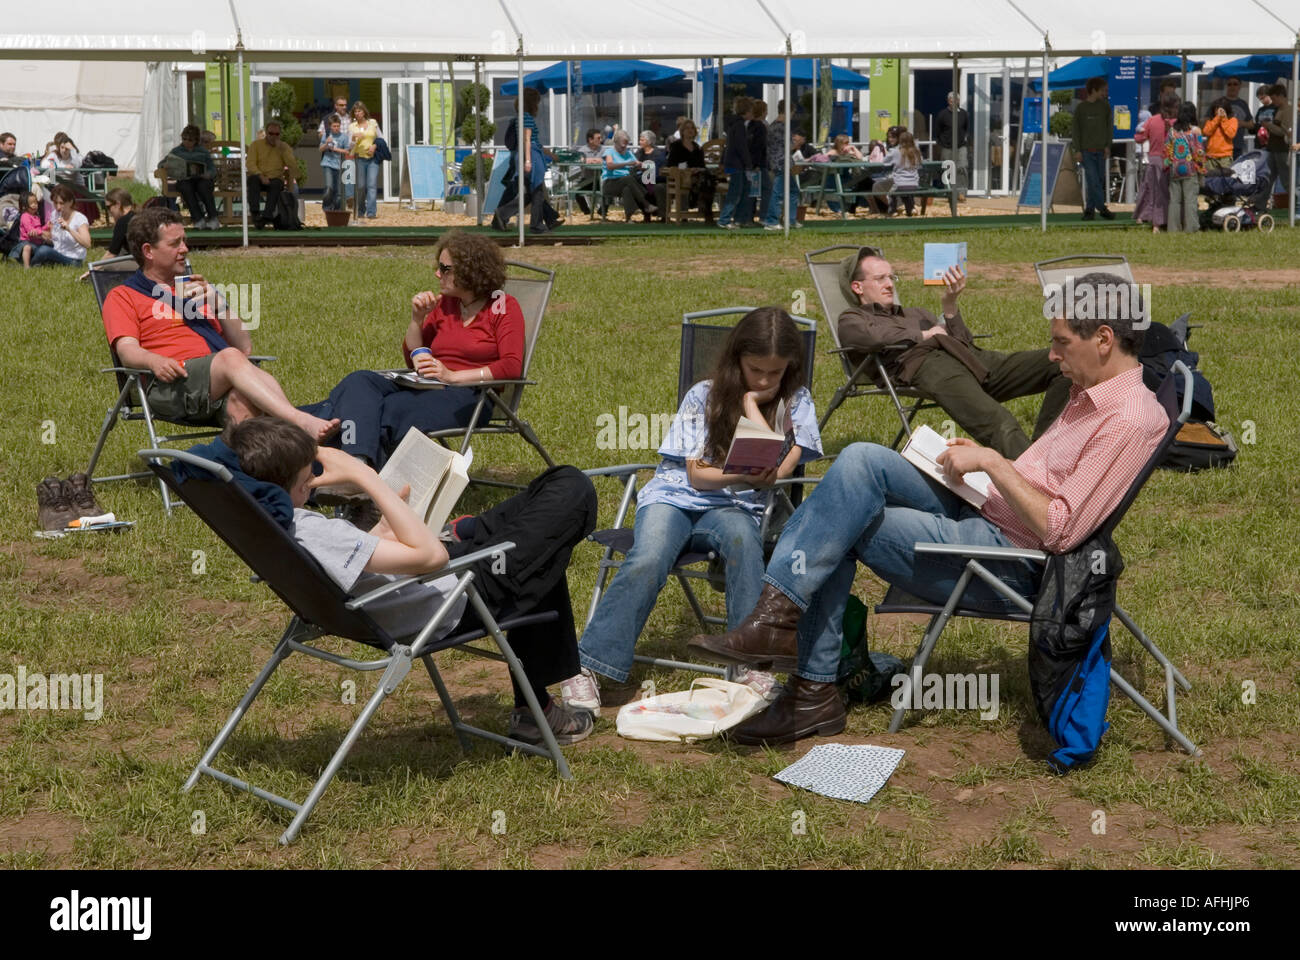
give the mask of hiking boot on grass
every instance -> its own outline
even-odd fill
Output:
[[[80,517],[100,516],[106,512],[95,499],[90,478],[83,472],[71,475],[64,483],[64,491],[65,495]]]
[[[581,741],[590,735],[594,727],[594,720],[591,713],[586,710],[570,708],[552,697],[543,711],[558,745],[568,745]],[[508,732],[508,736],[536,746],[543,742],[542,735],[530,710],[526,707],[517,707],[511,713]]]
[[[71,521],[78,519],[81,515],[69,498],[63,481],[56,477],[48,476],[37,485],[38,509],[38,522],[42,530],[53,531],[65,529]]]

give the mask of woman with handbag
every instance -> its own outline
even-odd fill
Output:
[[[377,187],[380,159],[376,157],[376,141],[382,139],[383,135],[376,121],[371,117],[365,104],[358,99],[351,108],[352,121],[348,130],[351,143],[351,155],[356,159],[356,186],[359,193],[357,218],[377,219]]]

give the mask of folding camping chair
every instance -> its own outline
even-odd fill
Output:
[[[914,677],[922,675],[942,631],[953,616],[1029,623],[1034,598],[1018,595],[980,561],[1025,560],[1046,565],[1049,555],[1042,551],[1019,548],[984,547],[917,542],[916,553],[970,558],[944,605],[925,602],[892,585],[882,602],[875,607],[875,613],[919,613],[931,615],[930,621],[900,692],[889,730],[896,733],[904,719]],[[1168,449],[1191,410],[1192,378],[1190,369],[1179,360],[1160,387],[1156,397],[1169,415],[1170,423],[1164,437],[1099,531],[1108,535],[1113,532]],[[1163,714],[1112,667],[1110,673],[1111,682],[1192,756],[1201,756],[1200,750],[1177,726],[1176,685],[1190,692],[1190,683],[1117,603],[1114,611],[1117,618],[1165,670],[1167,714]],[[989,612],[960,605],[967,586],[976,576],[1019,608],[1013,612]],[[1175,376],[1182,376],[1184,401],[1181,410],[1177,406]]]
[[[293,819],[280,838],[282,845],[293,841],[373,715],[407,675],[417,659],[423,661],[463,750],[469,752],[468,734],[534,755],[550,757],[561,779],[571,779],[569,769],[522,668],[504,634],[511,629],[559,619],[554,611],[496,621],[476,589],[471,564],[513,550],[513,542],[503,542],[460,557],[438,571],[394,581],[352,600],[314,559],[258,504],[225,467],[182,451],[147,449],[138,452],[161,481],[166,483],[287,605],[294,615],[272,654],[188,778],[183,789],[189,792],[203,774],[295,812]],[[382,673],[379,684],[301,805],[252,785],[211,765],[277,667],[295,651],[348,669]],[[462,721],[433,660],[433,653],[453,647],[507,663],[523,694],[545,742],[539,747],[475,727]],[[450,575],[457,575],[457,585],[423,628],[411,637],[393,638],[365,611],[367,606],[407,585]],[[432,635],[462,593],[486,627],[433,640]],[[372,660],[353,660],[310,645],[318,636],[339,636],[384,651],[384,657]],[[193,473],[182,482],[160,458],[182,462],[207,473]],[[502,654],[469,646],[469,641],[491,635]]]
[[[683,314],[676,407],[695,384],[709,375],[732,327],[698,322],[721,317],[742,317],[755,307],[730,307]],[[583,472],[590,477],[612,476],[625,477],[622,496],[613,527],[593,532],[587,538],[605,547],[586,620],[590,622],[612,574],[623,563],[618,557],[628,555],[634,543],[635,528],[624,526],[630,509],[634,515],[638,472],[655,470],[658,465],[641,463],[591,469]],[[717,575],[698,567],[718,559],[714,551],[692,551],[688,549],[678,557],[669,573],[680,585],[693,612],[705,631],[712,625],[725,625],[726,619],[705,612],[691,585],[690,580],[707,580],[717,586]],[[800,502],[803,484],[816,483],[816,478],[804,478],[801,466],[792,477],[778,481],[768,496],[761,522],[760,533],[766,552],[774,542],[778,528]],[[794,317],[803,341],[805,356],[805,385],[811,388],[816,341],[816,322],[810,318]],[[728,671],[717,666],[635,655],[633,661],[670,669],[684,669],[721,676]]]
[[[533,385],[536,381],[528,379],[530,366],[554,282],[554,271],[515,261],[507,261],[507,267],[524,273],[507,276],[504,291],[519,302],[525,321],[525,350],[520,378],[513,380],[493,380],[469,385],[478,392],[478,400],[467,428],[456,427],[428,432],[428,436],[449,447],[452,439],[461,437],[459,450],[462,454],[470,447],[473,435],[512,434],[520,436],[536,450],[549,468],[556,465],[528,422],[519,417],[518,410],[525,387]],[[521,488],[521,484],[471,477],[472,482],[490,486]],[[478,418],[486,411],[487,415],[481,424]]]
[[[109,343],[111,366],[99,372],[115,374],[118,390],[116,401],[108,409],[87,467],[85,471],[95,484],[131,479],[156,478],[148,470],[109,476],[95,476],[94,472],[109,433],[119,421],[143,421],[148,434],[150,447],[155,448],[184,441],[193,441],[215,436],[221,431],[210,423],[189,423],[182,421],[162,421],[188,428],[204,428],[194,432],[159,435],[154,422],[163,420],[151,411],[143,378],[153,376],[149,369],[124,367]],[[89,276],[101,313],[108,294],[139,268],[132,256],[120,256],[97,261],[89,265]],[[173,504],[166,484],[157,480],[166,512],[169,516]],[[265,362],[275,357],[250,357],[255,362]]]
[[[861,352],[843,347],[838,334],[838,316],[851,306],[839,288],[839,264],[844,257],[859,250],[861,245],[839,244],[805,253],[805,258],[835,346],[831,352],[839,356],[846,379],[845,383],[836,390],[819,423],[819,428],[823,430],[833,412],[847,399],[853,397],[886,396],[890,398],[899,417],[901,426],[891,445],[896,449],[902,440],[911,435],[910,424],[919,410],[938,407],[926,394],[911,388],[894,385],[887,373],[880,353],[870,354],[855,365],[850,358],[850,353]],[[833,259],[815,259],[827,253],[838,253]],[[906,406],[901,403],[900,397],[916,401]],[[889,347],[886,351],[907,349],[903,347]],[[874,248],[882,257],[883,249]]]
[[[1119,282],[1134,283],[1129,263],[1124,255],[1081,254],[1054,258],[1034,263],[1035,270],[1045,296],[1047,295],[1049,285],[1059,285],[1063,287],[1070,276],[1076,277],[1095,272],[1110,274]]]

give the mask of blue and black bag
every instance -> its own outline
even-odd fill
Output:
[[[1031,616],[1028,671],[1036,707],[1057,748],[1047,758],[1053,770],[1062,774],[1091,760],[1108,725],[1105,717],[1109,701],[1111,658],[1109,627],[1114,608],[1116,584],[1124,563],[1108,533],[1095,535],[1071,553],[1051,556]]]

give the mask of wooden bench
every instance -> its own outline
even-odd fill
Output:
[[[241,224],[241,216],[236,213],[236,201],[242,200],[244,187],[240,176],[239,145],[237,141],[216,141],[213,145],[212,154],[215,166],[213,185],[214,197],[220,210],[218,218],[224,227]],[[175,185],[175,180],[169,179],[165,170],[160,166],[153,174],[159,182],[161,195],[176,200],[179,204],[181,196]],[[233,157],[222,152],[224,147],[234,151]]]

